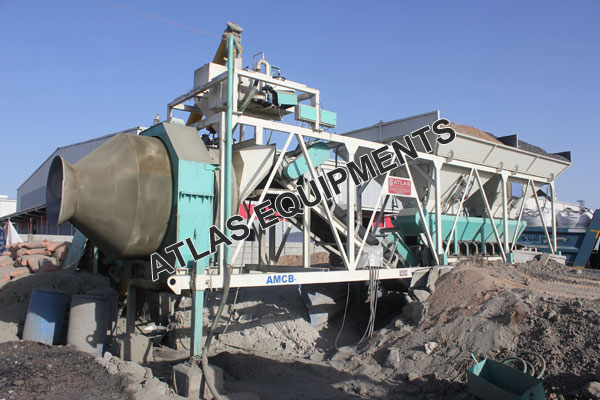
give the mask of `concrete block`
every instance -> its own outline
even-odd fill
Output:
[[[432,267],[430,271],[427,278],[426,288],[430,290],[432,293],[435,289],[435,284],[438,279],[440,275],[440,268],[438,267]]]
[[[418,301],[422,302],[426,301],[431,294],[429,291],[421,289],[412,289],[411,292],[412,296]]]
[[[548,254],[549,258],[558,263],[566,266],[566,256],[556,255],[552,255],[548,253],[545,253],[527,250],[513,250],[514,258],[514,263],[522,263],[531,261],[539,257],[541,259],[541,255]]]
[[[213,397],[204,379],[202,371],[200,367],[194,367],[187,364],[178,364],[172,368],[172,383],[175,390],[178,395],[192,399],[212,399]],[[216,389],[221,395],[224,391],[224,385],[223,370],[215,366],[209,366],[207,373],[207,378],[213,381]],[[204,393],[202,398],[199,394]]]
[[[305,305],[307,306],[311,323],[314,328],[319,330],[325,327],[328,321],[338,315],[342,314],[344,310],[348,287],[346,283],[342,284],[301,285],[301,295]]]
[[[168,332],[167,337],[167,342],[169,347],[178,350],[189,350],[191,346],[191,328],[179,328],[181,329],[176,329]]]
[[[540,263],[541,261],[542,265],[546,265],[550,259],[550,255],[551,256],[549,253],[542,253],[540,257]]]
[[[178,364],[172,368],[172,382],[174,390],[179,395],[191,399],[200,399],[200,389],[202,381],[202,373],[200,368],[191,366],[184,364]]]
[[[124,361],[133,361],[140,364],[147,363],[153,361],[153,348],[152,341],[146,336],[138,334],[121,334],[114,337],[112,343],[112,353],[119,353],[119,358]]]
[[[413,275],[411,279],[410,287],[425,287],[427,282],[429,271],[430,270],[418,270],[413,272]]]
[[[537,252],[521,250],[515,250],[513,251],[514,257],[514,262],[517,263],[523,263],[531,261],[537,256],[540,254]]]

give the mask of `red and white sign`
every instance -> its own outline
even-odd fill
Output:
[[[392,195],[407,196],[411,196],[411,182],[409,179],[394,177],[388,177],[388,193]]]

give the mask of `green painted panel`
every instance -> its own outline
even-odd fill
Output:
[[[320,112],[320,117],[321,117],[320,121],[321,125],[329,127],[335,127],[337,124],[337,114],[334,112],[329,111],[321,109]]]
[[[177,217],[177,240],[183,240],[191,238],[198,253],[209,249],[209,228],[213,222],[214,175],[215,166],[193,161],[179,160],[179,167]],[[193,267],[194,263],[193,258],[187,246],[183,246],[180,250],[187,262],[187,267]],[[204,258],[198,261],[202,271],[207,264],[209,258]]]
[[[491,223],[488,218],[478,217],[467,217],[459,216],[454,235],[455,241],[478,241],[490,243],[496,243],[497,241]],[[394,218],[392,222],[395,227],[401,229],[401,236],[414,236],[425,232],[419,213],[417,209],[407,211],[405,215]],[[455,217],[454,215],[442,215],[442,237],[445,241],[449,240],[450,233]],[[435,242],[435,214],[425,214],[431,231],[432,237]],[[517,220],[508,220],[508,233],[511,240],[517,227]],[[502,240],[504,231],[503,220],[496,218],[494,222]],[[524,222],[519,223],[517,238],[521,234],[527,224]]]
[[[282,91],[275,90],[277,99],[277,104],[284,107],[288,107],[295,106],[298,104],[298,100],[296,94],[292,92]]]
[[[311,122],[315,122],[317,117],[317,109],[314,107],[303,104],[299,104],[296,108],[296,119],[302,121]]]
[[[491,400],[541,400],[545,399],[544,389],[541,381],[515,368],[490,359],[485,359],[467,370],[467,379],[469,392],[479,398]]]
[[[391,242],[395,243],[396,250],[406,262],[409,266],[414,267],[419,266],[419,262],[410,249],[404,242],[404,241],[399,238],[397,233],[394,233],[387,235],[386,239]]]

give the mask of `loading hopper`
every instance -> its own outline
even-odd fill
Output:
[[[494,172],[480,171],[479,174],[491,207],[492,213],[496,215],[501,207],[501,181],[499,173],[505,171],[509,173],[509,181],[526,185],[526,180],[511,176],[517,173],[522,173],[541,180],[552,180],[559,176],[571,163],[566,158],[542,152],[535,153],[505,144],[492,135],[473,128],[452,124],[457,136],[450,144],[437,144],[437,135],[432,132],[427,134],[429,142],[433,144],[433,154],[444,157],[449,161],[462,161],[463,165],[443,163],[439,179],[441,195],[443,213],[453,214],[457,212],[455,205],[460,199],[460,183],[467,180],[471,167],[486,167],[493,168]],[[436,111],[407,118],[379,124],[366,128],[349,132],[346,135],[368,140],[388,143],[393,140],[397,140],[426,125],[430,126],[440,118],[439,111]],[[426,162],[416,166],[411,166],[411,171],[417,191],[427,211],[433,213],[435,209],[435,193],[432,182],[435,177],[435,170],[432,163]],[[465,201],[465,205],[472,216],[485,216],[485,207],[476,181]],[[419,152],[426,152],[419,140],[413,140]],[[405,171],[398,169],[398,175],[406,177]],[[537,190],[543,185],[533,183]]]

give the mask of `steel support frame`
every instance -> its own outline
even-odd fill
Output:
[[[365,281],[369,280],[370,269],[361,269],[353,271],[340,270],[336,271],[311,271],[272,273],[273,272],[255,273],[232,274],[230,284],[230,288],[239,287],[252,287],[298,285],[304,284],[346,282]],[[428,271],[431,267],[417,267],[413,268],[380,269],[378,280],[397,279],[411,279],[414,273]],[[221,289],[223,286],[223,275],[214,275],[206,274],[195,280],[195,290],[206,290]],[[190,276],[183,274],[178,274],[170,276],[168,284],[175,294],[180,294],[184,291],[190,290],[192,286]]]
[[[262,124],[263,129],[271,129],[288,134],[288,142],[292,135],[296,135],[303,152],[307,160],[313,179],[316,179],[317,175],[307,152],[303,139],[306,137],[344,144],[348,149],[363,147],[372,150],[387,146],[390,152],[394,152],[390,146],[383,144],[341,135],[290,125],[278,122],[264,120],[253,117],[242,115],[238,115],[234,116],[235,124],[255,126]],[[360,258],[361,252],[356,255],[354,264],[349,262],[347,248],[346,251],[341,250],[340,255],[347,269],[352,270],[356,268],[357,260]],[[433,239],[428,226],[424,223],[426,240],[431,249],[435,248]],[[419,155],[430,161],[444,162],[447,158],[429,155],[428,153],[419,153]],[[423,209],[423,205],[419,198],[417,193],[413,196],[417,202],[421,219],[425,222],[426,221]],[[275,173],[281,163],[276,163],[271,175],[267,182],[266,188],[270,187]],[[415,187],[411,172],[408,163],[404,163],[404,167],[411,182],[412,187]],[[331,215],[331,211],[326,207],[322,207],[331,225],[334,224]],[[443,253],[435,251],[433,253],[435,264],[440,265],[439,255]],[[232,262],[236,259],[238,251],[237,248],[232,257]],[[258,203],[264,201],[265,190]],[[287,146],[284,146],[280,156],[287,150]],[[347,213],[354,214],[353,208]],[[254,219],[254,215],[249,222],[250,224]],[[334,237],[338,235],[334,229]],[[339,243],[338,248],[343,249]],[[378,211],[374,209],[374,214]]]
[[[383,186],[382,186],[373,210],[370,217],[368,225],[360,245],[357,258],[359,259],[362,254],[367,238],[371,231],[374,225],[373,223],[375,216],[379,211],[378,222],[375,224],[378,226],[384,213],[390,194],[386,195],[385,200],[382,205],[381,203],[382,197],[385,191]],[[387,181],[392,171],[388,171],[385,175],[384,183]],[[397,159],[395,153],[390,163],[394,163]],[[412,187],[414,187],[414,183],[411,178]]]
[[[280,167],[285,153],[289,147],[291,139],[295,136],[306,159],[310,175],[314,179],[318,178],[318,173],[312,162],[304,139],[306,134],[312,138],[332,141],[347,145],[351,154],[355,153],[359,146],[352,147],[357,144],[361,145],[368,144],[370,149],[378,149],[382,144],[361,140],[354,140],[347,137],[275,122],[262,120],[252,117],[240,115],[233,115],[234,125],[241,124],[256,127],[257,123],[262,123],[263,128],[276,130],[288,134],[287,140],[279,154],[272,170],[267,179],[266,185],[261,194],[257,204],[262,203],[272,184],[276,174]],[[332,212],[323,202],[313,208],[324,216],[329,223],[346,270],[347,271],[332,271],[337,273],[352,272],[357,270],[358,264],[366,242],[366,238],[373,226],[371,221],[357,251],[356,247],[357,243],[354,237],[356,215],[354,205],[356,191],[355,187],[350,186],[348,192],[348,200],[347,245],[343,247],[339,231],[347,227],[337,224]],[[310,222],[306,217],[303,222],[305,226],[303,240],[305,249],[309,248],[309,243]],[[310,255],[306,257],[309,251],[303,250],[303,266],[308,269],[310,265]],[[236,260],[241,249],[241,243],[238,243],[232,255],[232,263]],[[407,164],[403,164],[411,180],[413,188],[415,187],[410,170]],[[420,201],[415,193],[414,197],[419,204],[420,210],[423,220],[425,220]],[[329,278],[319,278],[313,283],[330,282]],[[249,227],[255,220],[256,216],[254,213],[247,221]],[[427,226],[426,227],[429,245],[434,244]],[[371,220],[373,220],[378,211],[377,206],[371,216]],[[402,277],[405,272],[398,272],[394,277]],[[378,206],[384,191],[383,187],[378,199]],[[439,259],[435,253],[436,265],[439,265]],[[232,288],[237,284],[232,276]],[[349,279],[363,280],[348,275]],[[316,275],[322,272],[309,272]],[[347,280],[342,279],[334,281],[342,282]],[[384,176],[389,177],[390,171]],[[337,274],[334,279],[339,279]],[[364,279],[368,279],[367,274]]]
[[[459,217],[461,213],[465,198],[467,198],[470,193],[472,189],[472,185],[471,182],[473,177],[474,169],[475,168],[471,168],[467,181],[467,185],[461,197],[458,208],[457,213],[454,219],[453,225],[447,240],[447,244],[443,254],[448,255],[450,243],[453,237]]]
[[[355,213],[356,209],[356,187],[352,179],[348,178],[347,181],[347,219],[346,223],[347,229],[347,238],[346,243],[347,247],[346,251],[348,260],[348,265],[351,266],[350,270],[356,270],[359,262],[362,251],[362,244],[357,257],[355,260],[355,237],[356,231],[355,227],[356,223]],[[355,149],[348,149],[349,155],[349,160],[354,160]],[[368,232],[364,235],[364,239],[366,239]]]
[[[442,223],[441,200],[441,172],[442,162],[439,160],[434,160],[433,162],[435,173],[435,183],[434,181],[435,194],[436,234],[435,247],[435,251],[438,256],[439,257],[443,255],[442,246]]]
[[[303,211],[302,230],[302,244],[303,266],[305,268],[309,268],[311,264],[311,260],[310,239],[311,239],[310,232],[310,226],[311,212],[309,207],[305,207]],[[304,187],[305,189],[305,193],[310,193],[308,181]]]
[[[293,135],[290,134],[287,139],[267,180],[264,188],[269,188],[271,185],[278,170],[282,163],[285,154],[291,142]],[[235,249],[230,262],[234,263],[238,256],[242,248],[242,243],[240,242]],[[252,213],[248,220],[247,225],[249,229],[253,223],[256,219],[256,213]],[[263,192],[259,198],[257,205],[263,202],[267,194],[267,190],[263,190]],[[219,200],[221,203],[221,198]]]
[[[289,234],[290,233],[292,228],[292,224],[288,222],[288,226],[286,229],[285,233],[283,234],[281,242],[278,247],[273,262],[277,263],[283,251],[288,238]]]
[[[556,241],[555,216],[553,212],[552,219],[552,224],[554,228],[553,231],[553,240],[550,238],[546,224],[543,217],[543,210],[540,204],[533,182],[530,182],[533,188],[533,196],[535,200],[537,207],[539,215],[546,238],[552,254],[554,255],[557,252],[555,247]],[[554,211],[554,207],[552,203],[552,211]],[[551,194],[554,195],[554,193]]]
[[[292,126],[278,122],[260,120],[256,118],[242,115],[236,116],[237,123],[241,123],[245,125],[255,125],[256,122],[262,123],[264,128],[271,129],[292,134],[293,131],[300,137],[308,137],[342,143],[349,147],[363,147],[374,150],[383,147],[381,143],[377,143],[351,137],[334,134],[327,132],[318,131],[306,128]],[[419,153],[420,160],[415,160],[405,164],[409,178],[414,186],[414,182],[408,165],[415,168],[419,168],[417,171],[421,173],[419,162],[428,162],[446,164],[461,167],[469,170],[475,169],[474,164],[457,160],[448,161],[445,157],[441,157],[426,153]],[[503,213],[507,218],[507,203],[504,199],[507,195],[507,189],[504,185],[508,184],[509,172],[499,173],[497,169],[485,166],[477,165],[476,171],[487,172],[502,175],[506,183],[502,184],[506,194],[503,194]],[[552,181],[522,173],[512,172],[510,177],[543,183],[550,183]],[[499,244],[502,248],[503,258],[506,258],[507,240],[508,230],[503,240],[497,239]],[[434,246],[434,242],[427,226],[425,226],[425,234],[429,246],[433,249],[437,249],[437,245]],[[447,254],[447,250],[443,250],[443,245],[440,252],[435,251],[434,254],[436,265],[440,265],[440,261],[438,255]],[[425,222],[425,217],[423,213],[423,206],[417,195],[416,197],[419,207],[419,212],[421,217]],[[439,188],[438,176],[436,172],[436,178],[432,183]],[[390,151],[394,150],[388,146]],[[492,210],[485,210],[490,213]],[[374,209],[374,214],[378,212]],[[494,233],[497,234],[497,228]]]
[[[507,260],[507,256],[505,251],[502,245],[502,241],[499,235],[494,219],[493,215],[491,211],[487,197],[477,169],[474,169],[475,176],[478,183],[487,214],[493,229],[498,245],[500,246],[502,259],[506,262]]]
[[[526,201],[532,196],[533,196],[535,200],[539,215],[546,238],[552,255],[556,254],[557,250],[556,214],[555,206],[556,194],[554,181],[549,182],[551,193],[552,230],[552,239],[550,236],[545,222],[543,218],[543,213],[537,197],[534,180],[529,179],[525,186],[525,191],[523,194],[523,200],[520,209],[517,221],[517,226],[515,230],[510,248],[511,252],[515,248],[517,239],[518,227],[521,221],[525,206]],[[530,186],[532,190],[532,195],[528,194]],[[537,182],[541,184],[546,182]]]
[[[546,225],[541,213],[541,206],[538,205],[538,209],[547,240],[550,244],[552,254],[556,254],[556,215],[555,206],[556,196],[554,180],[537,177],[521,173],[505,171],[466,162],[454,160],[449,161],[442,157],[433,156],[429,154],[419,153],[419,159],[410,161],[409,165],[425,178],[435,189],[442,185],[437,181],[438,167],[434,164],[436,173],[433,179],[424,171],[420,168],[420,164],[424,162],[442,160],[443,164],[461,167],[469,171],[469,179],[466,185],[470,185],[471,175],[473,171],[494,173],[496,175],[500,175],[502,183],[502,215],[504,232],[501,238],[494,224],[493,224],[496,237],[504,255],[503,259],[515,248],[518,231],[518,227],[522,219],[526,200],[531,196],[527,193],[530,185],[533,191],[532,195],[536,197],[536,203],[539,203],[535,194],[535,188],[534,183],[543,184],[548,184],[551,190],[552,222],[552,237],[548,232]],[[518,216],[517,224],[511,244],[508,227],[508,184],[511,178],[523,180],[527,181],[525,191]],[[461,198],[457,215],[454,221],[452,230],[447,238],[448,242],[443,250],[442,254],[448,255],[450,242],[454,233],[462,205],[463,205],[466,198]],[[480,186],[486,208],[486,213],[488,217],[492,214],[482,186]],[[436,205],[440,204],[436,195]],[[475,176],[475,180],[480,181]]]
[[[517,223],[515,231],[513,235],[512,242],[510,249],[511,253],[513,251],[516,245],[517,235],[518,235],[519,227],[528,197],[528,193],[531,181],[529,180],[528,180],[525,188],[525,192],[522,194],[523,200],[522,198],[522,202],[518,216]],[[535,188],[533,188],[533,192],[535,193]]]
[[[555,185],[554,181],[549,183],[551,191],[551,202],[552,224],[552,248],[554,249],[554,253],[558,253],[557,244],[557,237],[556,214],[556,210],[555,206],[556,200]]]
[[[344,251],[339,233],[334,220],[333,215],[329,207],[328,208],[325,201],[315,207],[320,207],[324,210],[331,229],[345,266],[349,270],[355,270],[355,265],[350,263],[350,260],[346,251]],[[299,144],[302,150],[302,152],[306,160],[312,179],[316,181],[318,176],[309,154],[304,138],[301,133],[296,133]],[[352,247],[347,247],[352,250],[352,256],[354,256],[353,248],[354,238],[348,230],[347,235],[347,242],[352,242]],[[347,210],[348,214],[352,213],[353,214],[354,210]]]
[[[510,251],[509,247],[509,243],[508,236],[509,238],[508,223],[508,206],[507,201],[508,195],[507,190],[508,192],[508,173],[504,172],[500,173],[501,177],[502,187],[502,194],[503,226],[504,250],[504,252],[507,256]],[[515,229],[518,230],[518,225]]]
[[[318,117],[313,129],[289,125],[281,122],[271,121],[243,115],[237,111],[237,96],[234,97],[232,122],[233,126],[240,124],[255,127],[255,143],[263,144],[262,135],[264,128],[289,133],[288,138],[267,181],[267,188],[271,186],[275,173],[281,164],[283,155],[287,150],[292,137],[296,135],[309,164],[311,176],[315,179],[317,175],[308,155],[303,137],[307,137],[345,144],[348,149],[361,147],[373,150],[387,146],[389,151],[394,151],[390,146],[357,138],[321,131]],[[441,164],[447,164],[473,170],[473,163],[448,158],[426,153],[419,153],[419,160],[410,161],[410,164],[417,164],[421,161],[428,161],[433,163],[436,170],[436,177],[434,184],[436,191],[436,241],[435,246],[425,219],[422,204],[417,193],[414,197],[417,201],[419,214],[424,223],[426,237],[435,259],[436,265],[440,265],[439,256],[447,253],[448,246],[444,252],[441,238],[440,181],[439,183]],[[306,98],[310,99],[312,105],[318,107],[320,99],[319,91],[295,82],[277,80],[258,72],[235,70],[233,81],[238,82],[240,77],[245,77],[303,92]],[[350,240],[354,235],[349,231],[346,249],[342,248],[329,207],[323,207],[333,230],[343,260],[348,271],[355,271],[365,240],[361,244],[358,254],[355,254],[355,240]],[[189,106],[182,106],[184,102],[199,96],[227,79],[227,74],[223,73],[208,83],[177,98],[168,105],[167,120],[171,119],[173,109],[192,110]],[[219,124],[220,137],[224,137],[222,129],[226,126],[224,112],[207,117],[195,125],[199,128]],[[304,266],[309,268],[310,256],[309,244],[311,236],[306,231],[310,223],[309,218],[304,218],[303,252]],[[476,176],[481,187],[489,216],[499,243],[498,235],[477,170],[494,173],[499,173],[495,168],[477,165]],[[540,181],[539,177],[515,171],[510,176],[519,179]],[[348,207],[348,227],[353,229],[355,221],[355,207]],[[219,226],[224,229],[224,200],[221,195],[219,202],[220,217]],[[219,262],[219,275],[222,276],[225,260],[221,251]],[[414,182],[408,163],[403,164],[414,188]],[[235,260],[242,248],[239,243],[233,254],[231,262]],[[503,258],[506,259],[507,237],[502,248]],[[264,201],[267,189],[260,196],[259,203]],[[506,183],[504,182],[502,197],[506,198]],[[506,219],[506,202],[503,198],[504,214]],[[254,222],[255,214],[248,221],[249,226]],[[376,214],[378,210],[373,210],[372,217]],[[221,139],[221,150],[225,148]],[[505,223],[505,236],[508,234]],[[225,161],[221,154],[221,162]],[[370,230],[372,223],[371,221],[368,228]],[[544,183],[551,183],[549,179]],[[348,190],[349,194],[355,190]],[[233,93],[237,95],[237,89]]]

